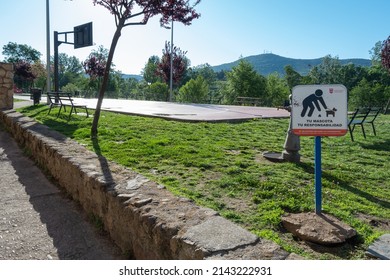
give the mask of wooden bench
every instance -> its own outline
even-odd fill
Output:
[[[349,121],[348,126],[352,142],[353,141],[354,141],[353,135],[353,131],[354,131],[356,125],[360,125],[362,127],[362,131],[365,139],[366,137],[364,126],[364,124],[371,124],[371,125],[373,129],[374,135],[376,135],[376,131],[375,129],[374,122],[377,117],[381,111],[383,109],[379,107],[365,107],[363,108],[359,108],[354,111],[351,115],[351,117]]]
[[[259,106],[262,105],[262,101],[261,98],[246,97],[242,97],[240,96],[236,98],[235,103],[239,105]]]
[[[80,104],[75,103],[70,93],[56,92],[48,92],[47,95],[50,101],[50,105],[49,109],[48,114],[50,113],[52,108],[58,106],[56,107],[60,107],[57,117],[60,115],[62,108],[66,113],[66,107],[70,107],[70,112],[68,118],[69,120],[73,111],[76,115],[77,113],[76,109],[79,108],[85,109],[87,116],[88,117],[89,117],[89,113],[86,105]]]

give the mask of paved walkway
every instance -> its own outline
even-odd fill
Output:
[[[107,260],[124,258],[119,249],[110,241],[99,234],[96,227],[90,223],[88,219],[72,200],[67,199],[61,191],[47,179],[38,167],[29,159],[23,153],[10,135],[0,125],[0,172],[1,176],[0,185],[0,260],[12,260],[69,259],[81,260],[86,259],[93,260],[98,259]]]

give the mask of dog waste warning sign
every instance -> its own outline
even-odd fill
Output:
[[[294,134],[301,136],[342,136],[346,134],[348,130],[347,117],[347,89],[342,85],[301,85],[293,88],[291,100],[292,104],[291,105],[292,129]]]

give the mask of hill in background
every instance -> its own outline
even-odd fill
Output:
[[[241,59],[246,60],[253,65],[254,69],[259,73],[265,76],[275,72],[279,73],[279,75],[284,76],[285,74],[284,67],[288,65],[292,65],[293,69],[302,75],[307,75],[312,67],[319,65],[322,62],[323,58],[311,59],[298,59],[288,58],[272,54],[266,53],[268,54],[263,54],[245,57]],[[371,60],[367,59],[339,59],[340,63],[344,65],[351,63],[359,66],[363,66],[367,67],[371,66]],[[229,71],[234,67],[238,65],[240,60],[216,66],[213,66],[212,68],[216,73],[222,70]]]
[[[130,74],[122,74],[122,78],[127,79],[128,79],[132,78],[138,80],[136,81],[140,81],[144,78],[143,77],[142,75]]]
[[[323,58],[311,59],[298,59],[288,58],[273,54],[267,53],[268,54],[263,54],[245,57],[241,59],[246,60],[253,65],[254,69],[259,73],[265,76],[277,72],[281,76],[285,75],[284,67],[288,65],[292,65],[293,69],[302,75],[307,75],[312,67],[319,65],[322,62]],[[357,66],[362,66],[367,67],[371,66],[371,60],[367,59],[339,59],[340,63],[344,65],[351,63]],[[226,71],[230,71],[231,69],[239,64],[240,59],[236,60],[236,61],[215,66],[212,66],[212,68],[216,73],[222,70]],[[127,74],[122,74],[123,78],[127,79],[130,78],[134,78],[139,81],[143,79],[143,75]]]

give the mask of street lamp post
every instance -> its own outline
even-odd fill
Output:
[[[49,0],[46,0],[46,66],[47,76],[46,85],[47,91],[48,93],[51,89],[51,79],[50,70],[51,66],[50,49],[50,13]],[[47,98],[47,102],[50,103],[49,98]],[[69,0],[71,1],[73,0]]]
[[[46,87],[48,92],[49,92],[51,88],[50,75],[50,19],[49,4],[49,0],[46,0],[46,56],[46,64],[47,76]]]
[[[171,30],[171,41],[170,58],[170,87],[169,102],[172,102],[173,90],[173,22],[174,22],[172,17]]]

